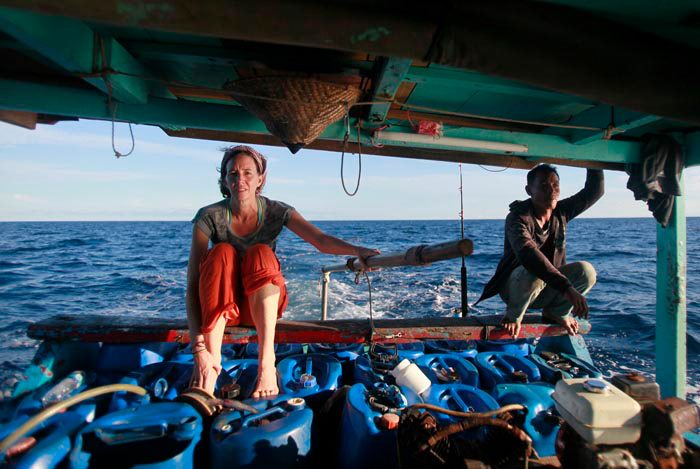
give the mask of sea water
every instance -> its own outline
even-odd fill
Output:
[[[26,336],[27,325],[56,314],[96,314],[106,316],[128,315],[145,323],[154,318],[185,318],[186,271],[191,232],[190,222],[0,222],[0,382],[4,388],[25,369],[39,344]],[[576,219],[569,225],[567,237],[567,260],[587,260],[597,268],[598,282],[588,296],[592,329],[586,340],[596,363],[606,374],[635,370],[650,374],[654,373],[655,275],[656,229],[653,219]],[[460,305],[460,259],[419,267],[388,269],[371,273],[374,317],[395,318],[415,318],[427,316],[452,316]],[[316,224],[327,232],[353,243],[393,252],[418,244],[428,244],[460,239],[460,226],[458,221],[323,221]],[[285,229],[276,248],[288,283],[290,301],[285,319],[321,319],[320,270],[323,265],[343,263],[343,258],[316,253],[315,249]],[[691,398],[700,403],[700,284],[700,218],[687,219],[688,245],[687,339],[689,390]],[[474,241],[474,254],[467,258],[469,302],[474,303],[495,269],[503,249],[503,220],[496,220],[465,221],[465,236]],[[364,318],[368,316],[368,287],[364,280],[355,285],[353,273],[334,273],[329,290],[329,318]],[[500,314],[504,308],[498,296],[477,306],[485,314]]]

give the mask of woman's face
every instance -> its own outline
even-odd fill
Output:
[[[226,163],[226,175],[225,180],[232,197],[239,200],[243,200],[255,198],[257,189],[262,185],[263,180],[262,175],[259,174],[253,158],[246,154],[240,153]]]

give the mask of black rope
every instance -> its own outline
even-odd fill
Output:
[[[341,168],[340,172],[341,178],[341,182],[344,192],[351,197],[356,195],[359,189],[362,171],[362,156],[361,152],[360,129],[360,123],[358,120],[357,138],[358,150],[359,166],[356,187],[353,192],[348,191],[344,179],[344,157],[350,134],[349,117],[347,113],[345,118],[346,124],[346,133],[343,142],[343,149],[341,155]]]

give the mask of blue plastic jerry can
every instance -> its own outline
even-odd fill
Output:
[[[308,456],[311,449],[311,429],[314,413],[306,407],[304,399],[296,397],[281,401],[269,401],[270,407],[257,413],[242,411],[223,412],[213,422],[210,435],[210,454],[212,467],[248,468],[289,467],[304,467],[308,465]]]
[[[21,399],[15,410],[14,415],[15,418],[25,415],[33,415],[55,403],[65,400],[84,391],[91,385],[94,380],[94,375],[80,370],[76,370],[61,378],[55,377],[52,381],[41,386],[28,395]],[[92,399],[74,406],[71,410],[79,413],[85,416],[85,419],[93,419],[96,405]]]
[[[426,403],[435,405],[442,408],[463,412],[485,412],[498,409],[499,407],[498,402],[490,395],[484,391],[473,386],[462,384],[438,384],[431,387],[421,395]],[[435,417],[440,425],[448,425],[462,419],[455,417],[435,411],[430,411]],[[482,428],[471,431],[464,432],[464,436],[470,438],[482,438],[486,435],[487,429]]]
[[[148,391],[148,396],[140,396],[123,391],[113,393],[109,408],[110,412],[124,409],[131,406],[140,405],[153,401],[157,402],[163,400],[172,401],[183,391],[189,387],[189,383],[192,373],[192,364],[168,361],[152,364],[131,372],[119,381],[123,384],[131,384],[143,387]]]
[[[414,342],[400,343],[396,344],[398,351],[398,360],[399,362],[404,359],[408,359],[414,361],[425,353],[425,347],[424,342]]]
[[[364,345],[361,343],[313,343],[308,345],[308,349],[309,353],[327,354],[331,355],[341,362],[353,361],[364,352]]]
[[[300,354],[304,353],[302,344],[281,343],[279,344],[274,344],[276,361],[278,361],[291,355]],[[243,358],[258,358],[259,347],[258,343],[249,343],[245,345],[242,354]]]
[[[602,378],[602,373],[595,366],[573,355],[565,353],[557,353],[544,351],[530,354],[528,357],[539,369],[543,380],[551,383],[555,383],[561,379],[580,378]]]
[[[159,342],[154,343],[128,344],[103,344],[100,350],[97,362],[97,372],[129,372],[151,364],[161,362],[167,360],[176,353],[179,346],[177,343]]]
[[[465,358],[473,359],[477,355],[476,341],[452,340],[434,340],[432,341],[425,341],[425,347],[426,353],[453,353]]]
[[[486,389],[492,389],[496,384],[513,382],[528,383],[539,381],[541,377],[539,370],[535,364],[524,357],[520,355],[515,355],[504,352],[481,352],[476,357],[475,362],[480,374],[481,386]]]
[[[258,359],[240,359],[235,359],[222,362],[222,371],[217,382],[219,387],[229,383],[237,383],[240,387],[240,393],[237,399],[249,399],[257,383],[258,363]]]
[[[41,423],[4,452],[0,454],[0,466],[5,467],[28,469],[33,468],[53,468],[65,461],[72,448],[72,439],[81,427],[87,424],[86,417],[83,413],[75,412],[71,410],[56,414]],[[0,433],[0,439],[7,437],[29,419],[29,415],[23,415],[1,428]],[[26,438],[36,439],[35,443],[23,451],[18,452],[18,448],[22,445]],[[92,406],[94,414],[94,403]]]
[[[89,467],[129,467],[145,469],[193,468],[194,450],[201,438],[202,428],[202,419],[195,409],[187,404],[174,402],[163,402],[134,407],[111,413],[96,420],[81,430],[76,438],[74,447],[70,456],[71,467],[83,469]]]
[[[486,340],[477,342],[477,348],[479,352],[503,352],[515,355],[528,356],[532,348],[530,339],[505,339],[503,340]]]
[[[316,353],[293,355],[282,360],[277,366],[279,376],[280,394],[287,394],[293,397],[306,397],[335,390],[340,386],[342,377],[342,365],[333,355]]]
[[[370,359],[367,355],[363,355],[354,360],[353,377],[353,383],[359,383],[369,387],[378,382],[386,382],[392,384],[396,383],[394,379],[386,370],[374,367]]]
[[[408,405],[422,402],[421,398],[407,388],[400,388],[394,385],[380,382],[368,387],[362,384],[354,384],[348,392],[341,420],[339,454],[339,466],[343,468],[368,467],[374,467],[379,466],[387,468],[398,467],[398,462],[396,456],[396,424],[388,425],[383,422],[388,420],[383,414],[394,414],[393,421],[398,421],[398,413]]]
[[[532,439],[534,448],[541,457],[552,456],[556,455],[555,448],[556,437],[560,427],[560,419],[555,408],[554,402],[551,396],[554,391],[554,387],[546,383],[534,383],[528,384],[509,383],[497,385],[491,393],[501,406],[512,404],[521,404],[526,407],[526,412],[521,412],[516,421],[522,419],[521,427],[525,430]]]
[[[454,353],[446,354],[426,354],[416,360],[415,363],[434,384],[447,384],[456,383],[467,384],[471,386],[478,387],[479,383],[479,374],[477,368],[468,360]]]

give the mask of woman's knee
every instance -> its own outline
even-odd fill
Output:
[[[207,259],[219,259],[221,260],[236,259],[237,255],[236,250],[231,244],[224,242],[214,245],[207,255]]]
[[[243,257],[241,264],[243,272],[253,272],[271,269],[276,270],[280,270],[279,262],[276,257],[270,246],[263,244],[255,244],[248,249]]]

